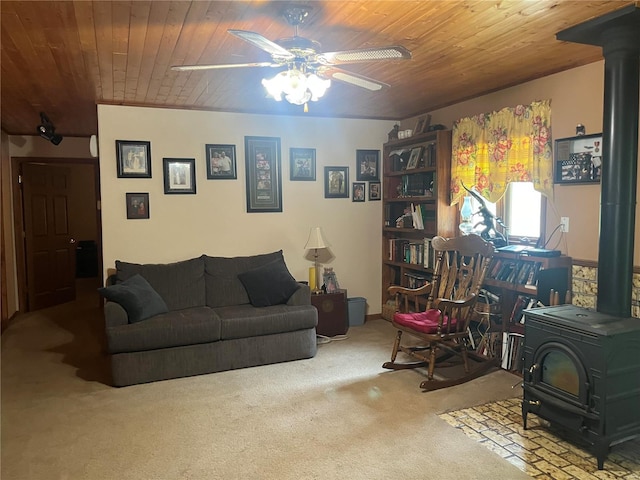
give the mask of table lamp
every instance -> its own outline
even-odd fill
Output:
[[[304,249],[310,250],[314,249],[314,266],[309,268],[309,284],[312,294],[318,294],[322,292],[319,286],[318,273],[319,275],[318,256],[318,249],[326,248],[331,245],[325,240],[321,227],[312,227],[310,231],[309,237]]]

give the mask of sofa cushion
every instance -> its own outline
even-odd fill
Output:
[[[200,257],[178,262],[165,264],[136,264],[116,260],[116,281],[120,282],[126,280],[136,274],[142,275],[160,295],[166,303],[169,310],[181,310],[187,308],[205,306],[204,258]]]
[[[248,294],[251,304],[256,307],[263,307],[285,303],[299,287],[298,282],[292,277],[283,260],[280,259],[257,268],[239,274],[238,277],[244,286]]]
[[[239,274],[262,266],[279,259],[283,259],[282,250],[275,252],[243,257],[232,257],[234,258],[204,256],[205,270],[206,300],[206,305],[212,307],[249,304],[250,302],[246,289],[238,277]]]
[[[109,352],[113,354],[117,353],[145,351],[166,348],[184,346],[214,342],[220,340],[221,323],[220,319],[214,311],[207,307],[198,307],[188,309],[168,312],[151,318],[144,322],[133,324],[106,328]]]
[[[280,305],[258,308],[248,304],[222,307],[213,309],[221,320],[220,340],[225,340],[282,333],[313,328],[317,325],[317,309],[311,305],[294,306]]]
[[[129,322],[134,323],[142,321],[154,316],[168,311],[167,305],[162,298],[153,288],[145,278],[138,274],[132,276],[123,282],[112,286],[104,287],[98,289],[99,293],[108,300],[118,303],[126,310]]]

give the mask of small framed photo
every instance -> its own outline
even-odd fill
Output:
[[[357,150],[356,153],[357,160],[356,167],[356,179],[359,181],[375,181],[379,180],[379,168],[380,150]]]
[[[352,185],[352,201],[355,202],[364,202],[365,200],[365,182],[354,182]]]
[[[207,179],[237,179],[236,160],[236,150],[235,145],[213,144],[206,144],[205,148],[206,154]]]
[[[369,185],[369,200],[372,201],[381,200],[381,182],[370,182]]]
[[[117,174],[117,178],[151,178],[151,164],[150,141],[145,141],[116,140]]]
[[[325,187],[325,198],[349,198],[349,192],[348,188],[349,182],[348,167],[326,166],[328,167],[324,167]]]
[[[602,164],[603,135],[600,133],[596,134],[584,135],[559,139],[555,139],[554,157],[555,155],[555,176],[554,183],[559,184],[574,184],[599,183],[601,178]]]
[[[416,125],[414,129],[414,135],[416,135],[427,132],[430,126],[431,120],[431,116],[432,115],[428,114],[426,115],[420,116],[417,121]]]
[[[164,194],[196,194],[195,171],[195,159],[173,158],[163,158],[164,174]]]
[[[406,169],[408,170],[417,168],[421,157],[422,153],[424,147],[420,146],[419,146],[412,149],[410,155],[407,165]]]
[[[127,219],[149,219],[149,193],[126,193],[126,205]]]
[[[290,148],[290,181],[316,181],[316,150],[311,148]]]

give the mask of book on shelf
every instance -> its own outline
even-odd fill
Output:
[[[526,280],[525,285],[535,285],[536,283],[538,274],[542,266],[542,262],[535,262],[531,268],[531,269]]]
[[[400,262],[418,265],[420,266],[423,264],[424,248],[424,244],[420,241],[403,238],[392,238],[388,240],[389,244],[388,249],[388,260],[395,262]]]
[[[490,264],[488,277],[491,278],[495,279],[500,268],[501,268],[502,264],[502,259],[498,258],[499,257],[494,257],[491,264]]]
[[[503,332],[501,356],[501,368],[513,371],[520,371],[522,367],[522,354],[524,338],[523,334],[512,332]]]
[[[436,259],[437,257],[436,252],[433,248],[431,244],[433,238],[424,238],[423,259],[423,267],[431,269],[435,268]]]
[[[425,167],[430,167],[435,166],[436,162],[436,142],[434,141],[426,145],[424,150],[423,159],[423,163]]]
[[[404,275],[407,279],[407,288],[418,288],[426,284],[430,279],[428,276],[420,274],[414,273],[405,273]]]
[[[411,242],[405,245],[405,257],[404,261],[407,263],[418,265],[422,264],[423,247],[422,243],[415,242]]]
[[[411,211],[413,222],[414,228],[421,230],[424,230],[424,220],[423,222],[424,215],[423,210],[423,206],[419,204],[413,205],[415,204],[411,203]]]
[[[542,266],[542,262],[537,262],[522,260],[513,260],[494,257],[488,269],[487,277],[495,280],[522,285],[535,285],[538,273]]]
[[[433,179],[433,172],[427,172],[425,173],[406,174],[401,176],[401,196],[405,197],[418,196],[432,196],[432,191],[430,190]]]

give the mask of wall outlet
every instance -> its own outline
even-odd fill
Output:
[[[560,230],[565,233],[569,232],[569,217],[561,217],[561,223]]]

